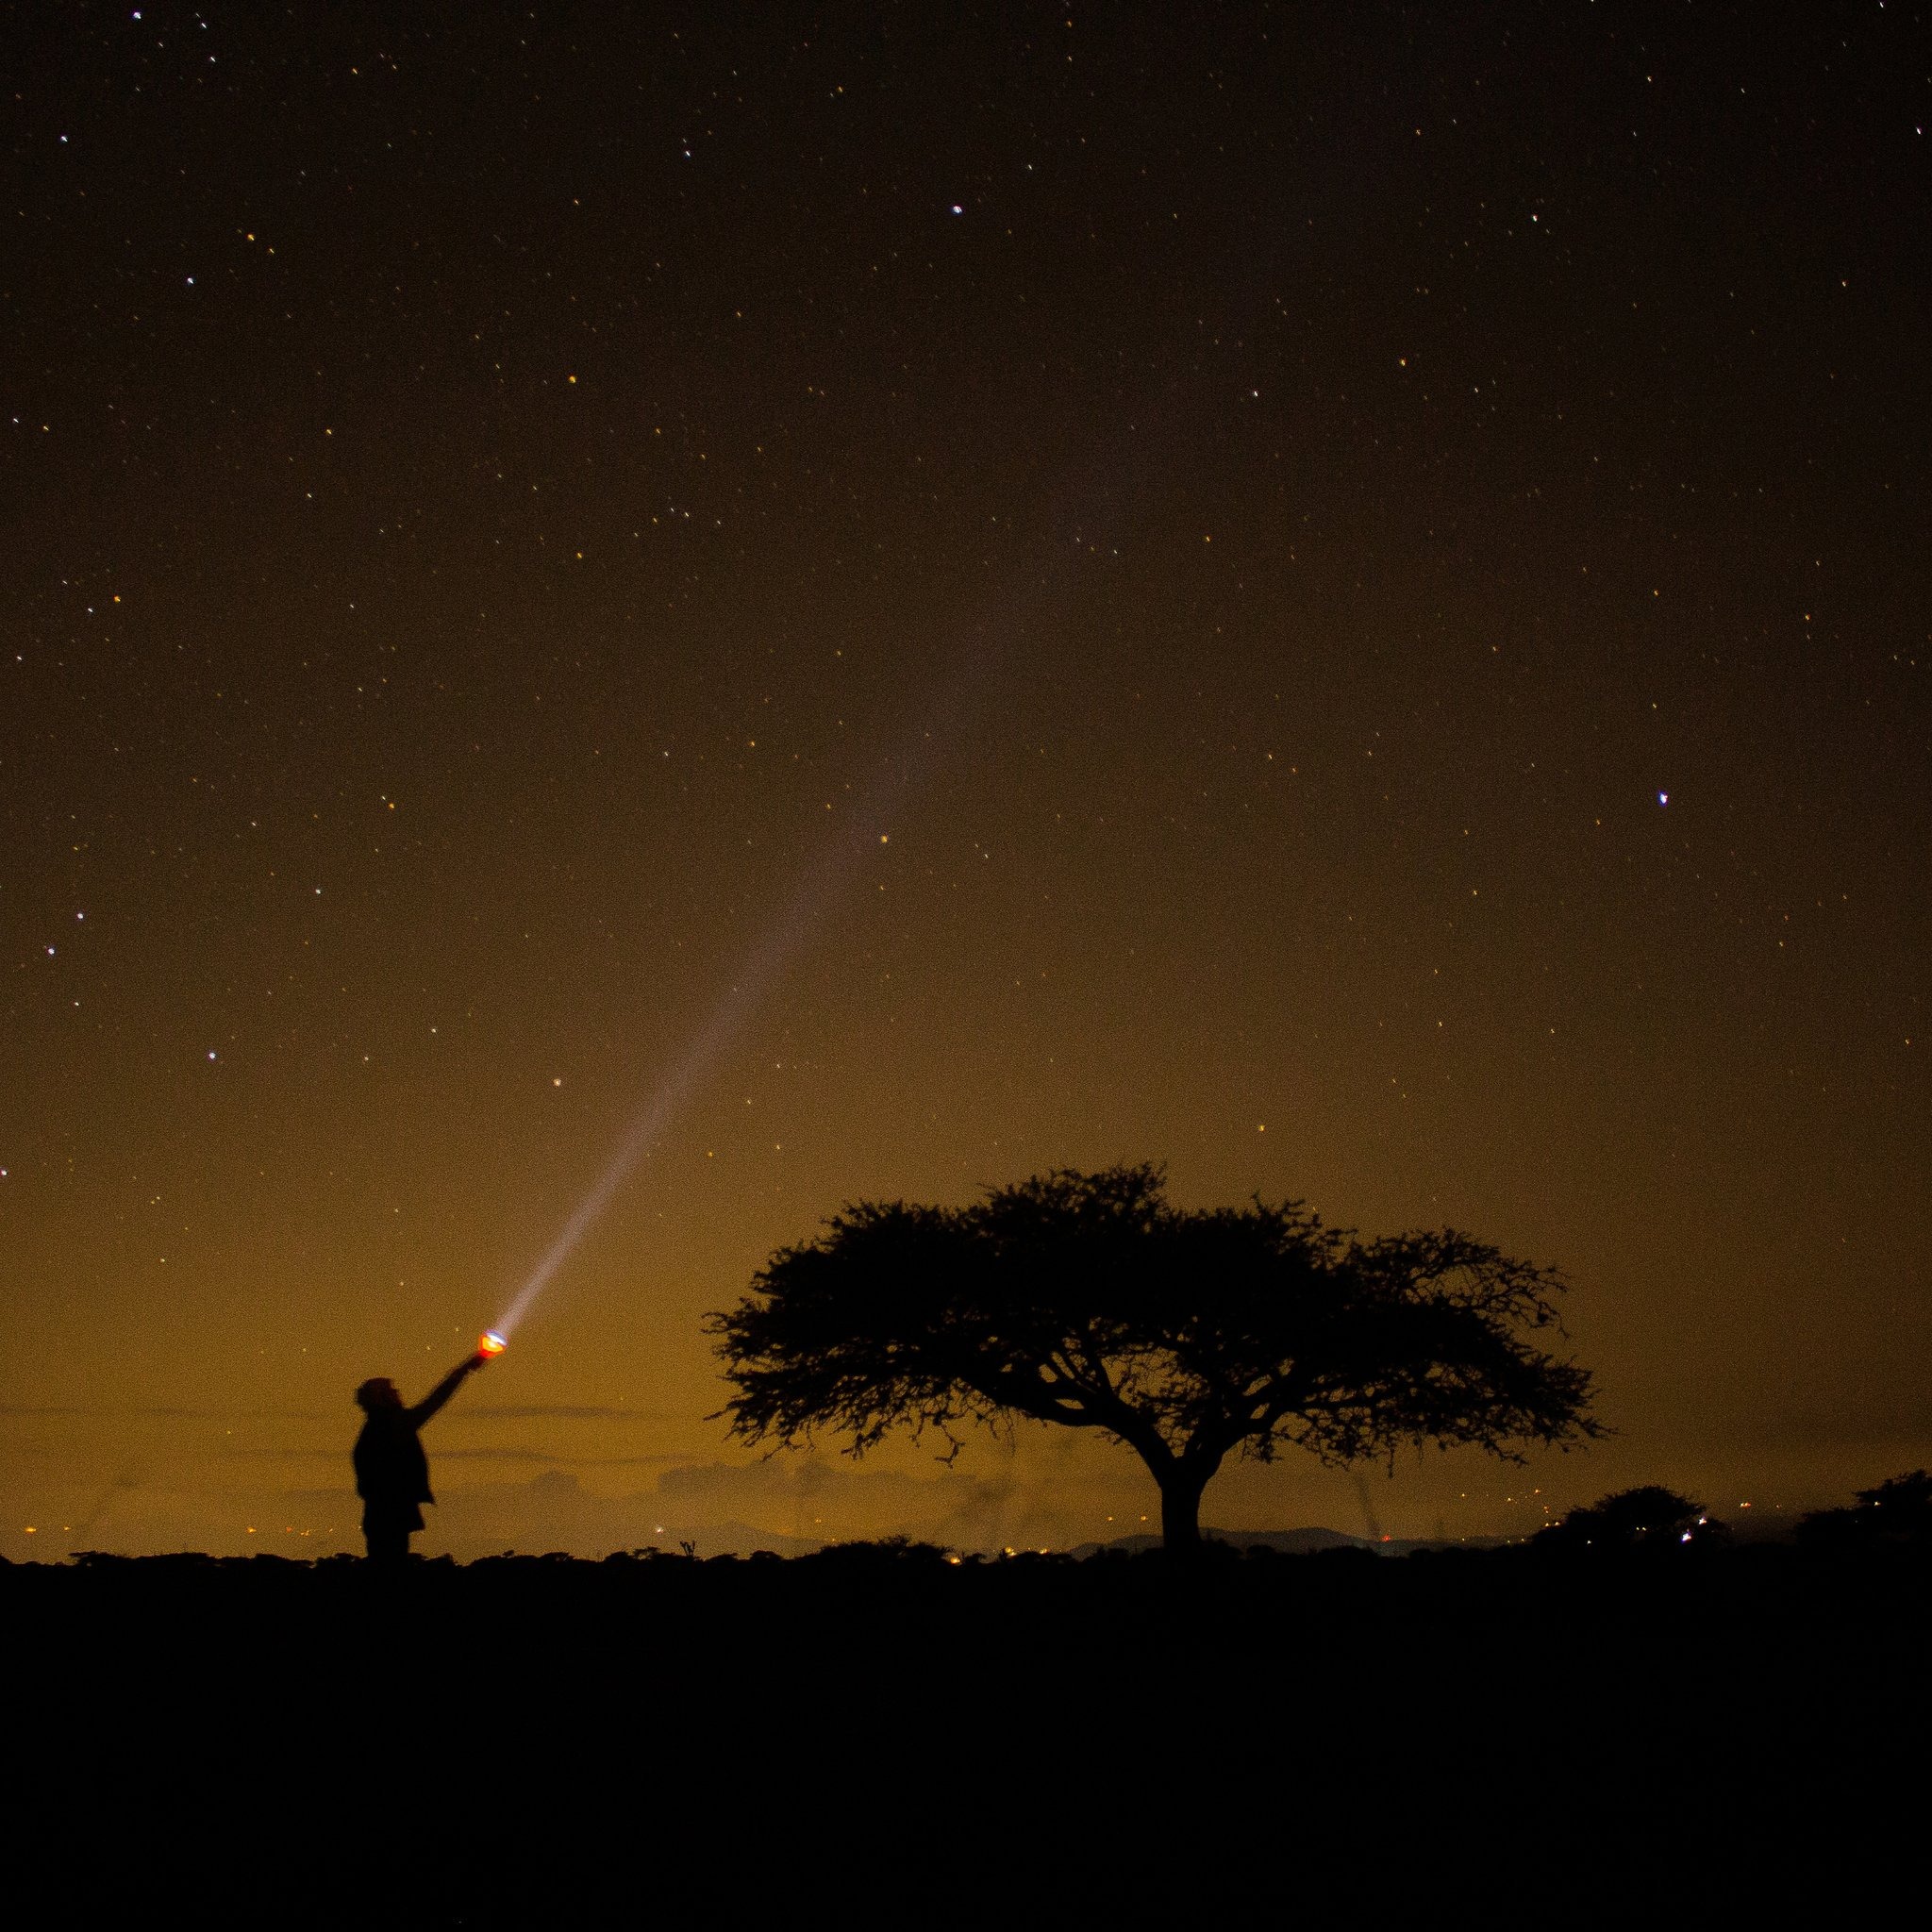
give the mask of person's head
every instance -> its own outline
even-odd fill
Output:
[[[356,1403],[366,1412],[374,1413],[377,1410],[401,1407],[401,1400],[399,1392],[391,1379],[386,1377],[373,1377],[361,1384],[356,1391]]]

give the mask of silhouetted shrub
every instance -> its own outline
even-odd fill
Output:
[[[804,1564],[824,1568],[849,1569],[901,1569],[918,1567],[937,1567],[946,1562],[948,1553],[938,1545],[896,1536],[874,1541],[858,1540],[830,1543],[798,1560]]]
[[[1835,1553],[1880,1547],[1932,1548],[1932,1473],[1917,1470],[1888,1479],[1874,1488],[1857,1491],[1856,1506],[1810,1512],[1799,1523],[1796,1533],[1800,1545],[1814,1552]]]
[[[1709,1519],[1699,1503],[1660,1486],[1647,1485],[1615,1492],[1540,1531],[1533,1541],[1538,1548],[1560,1551],[1623,1551],[1715,1544],[1727,1539],[1726,1527]]]

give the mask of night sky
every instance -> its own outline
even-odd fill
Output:
[[[941,1469],[924,1449],[758,1463],[724,1443],[722,1381],[698,1319],[849,1198],[957,1201],[1050,1165],[1162,1159],[1184,1206],[1291,1196],[1367,1233],[1450,1223],[1568,1274],[1570,1349],[1598,1373],[1608,1441],[1522,1470],[1432,1453],[1356,1485],[1303,1457],[1220,1477],[1210,1524],[1512,1534],[1624,1483],[1666,1481],[1726,1514],[1826,1503],[1932,1457],[1927,353],[1932,24],[1924,6],[1563,5],[1503,7],[9,8],[0,303],[0,1550],[355,1547],[353,1387],[386,1373],[414,1400],[502,1309],[668,1080],[665,1128],[493,1366],[428,1432],[442,1507],[421,1548],[599,1548],[727,1530],[1069,1543],[1136,1527],[1154,1492],[1131,1454],[1036,1428]]]

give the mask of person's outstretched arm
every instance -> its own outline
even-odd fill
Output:
[[[467,1376],[483,1366],[487,1357],[478,1351],[467,1357],[446,1375],[425,1398],[408,1411],[412,1424],[419,1427],[429,1420],[445,1405]]]

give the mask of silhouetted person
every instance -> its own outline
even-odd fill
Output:
[[[395,1564],[408,1556],[410,1536],[425,1525],[420,1505],[434,1502],[419,1429],[446,1404],[462,1381],[490,1358],[480,1350],[455,1368],[419,1405],[406,1408],[393,1383],[387,1377],[370,1378],[357,1390],[356,1400],[367,1417],[353,1450],[358,1492],[364,1504],[362,1527],[369,1560]]]

